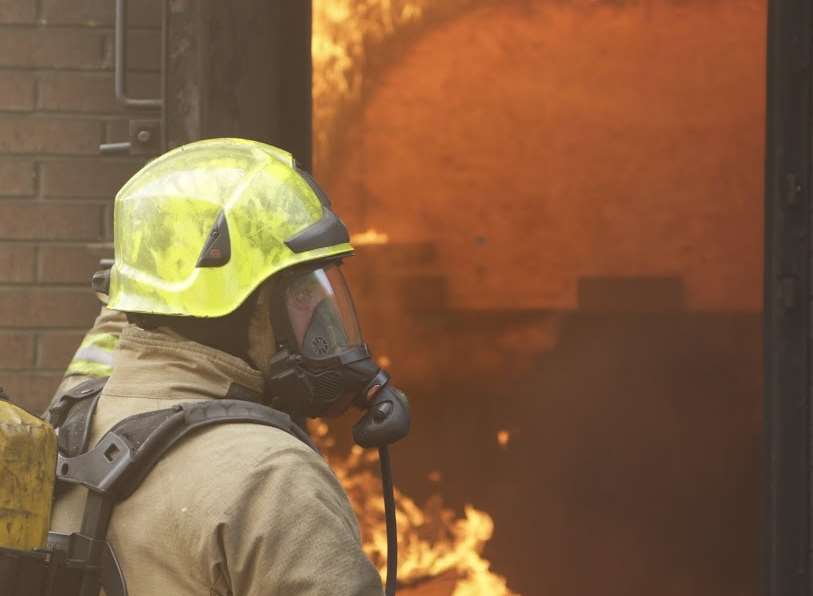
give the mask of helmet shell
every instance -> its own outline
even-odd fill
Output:
[[[211,139],[182,146],[149,163],[130,179],[116,196],[114,216],[115,261],[110,273],[109,307],[119,311],[195,317],[219,317],[234,311],[263,281],[280,270],[302,263],[349,254],[352,250],[344,227],[331,211],[328,201],[296,168],[292,156],[283,150],[258,142],[240,139]],[[229,244],[228,259],[218,266],[199,266],[199,259],[217,223],[223,219],[226,223]],[[327,219],[333,224],[331,234],[319,234],[304,245],[286,244],[306,230],[319,232]]]

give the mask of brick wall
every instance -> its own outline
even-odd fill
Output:
[[[89,288],[89,279],[100,257],[110,254],[112,199],[119,186],[144,163],[137,158],[100,156],[99,143],[124,140],[129,115],[117,106],[113,94],[113,0],[0,0],[0,384],[18,401],[37,411],[47,403],[80,339],[98,311],[98,303]],[[130,18],[130,93],[136,96],[158,95],[160,0],[140,0],[132,3]]]

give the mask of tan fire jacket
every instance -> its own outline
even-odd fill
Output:
[[[380,596],[383,592],[378,574],[361,549],[358,526],[343,489],[323,459],[297,439],[278,429],[252,424],[221,424],[191,436],[172,449],[131,497],[116,506],[107,537],[118,555],[131,596],[233,595],[238,596]],[[262,388],[262,375],[238,358],[182,338],[167,330],[145,331],[132,326],[125,329],[114,357],[113,373],[102,394],[92,427],[91,445],[122,418],[142,412],[163,409],[180,402],[222,398],[234,382],[258,393]],[[86,489],[75,486],[55,504],[51,529],[65,533],[79,530]]]

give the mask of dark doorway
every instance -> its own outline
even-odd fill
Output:
[[[766,594],[773,596],[803,596],[811,593],[811,483],[810,466],[811,442],[810,329],[811,121],[811,32],[813,25],[810,3],[805,0],[770,0],[768,48],[768,93],[766,167],[766,204],[765,362],[766,374],[765,410],[766,448]]]

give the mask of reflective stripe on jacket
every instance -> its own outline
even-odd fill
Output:
[[[109,377],[112,373],[113,352],[117,346],[122,330],[127,324],[126,316],[122,313],[102,307],[99,315],[96,319],[92,328],[88,331],[68,366],[63,379],[53,398],[52,403],[58,396],[88,379],[94,378]]]

